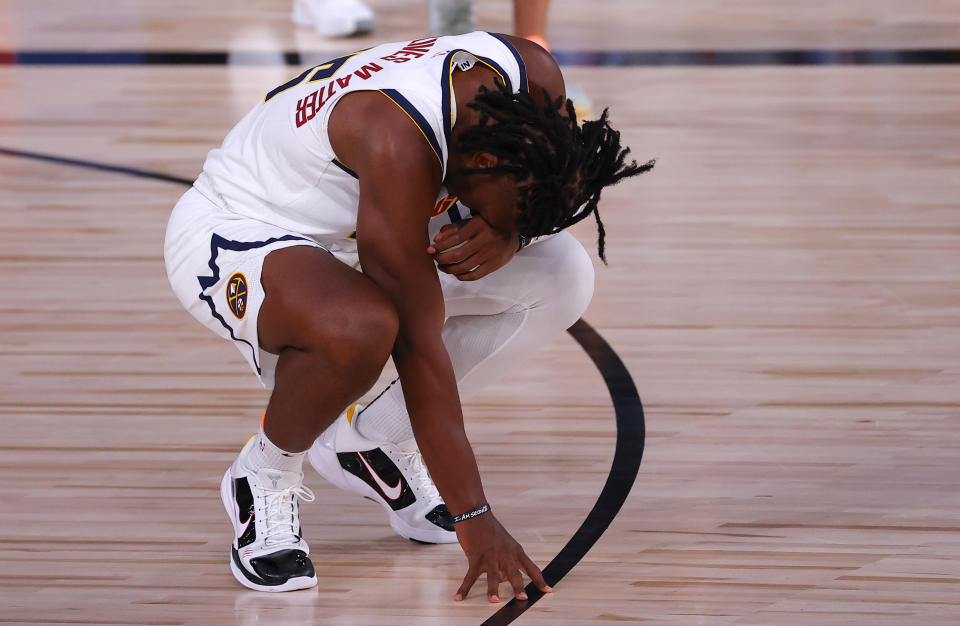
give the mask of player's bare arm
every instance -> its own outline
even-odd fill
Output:
[[[393,353],[417,442],[439,490],[453,514],[473,510],[486,502],[476,462],[464,431],[462,413],[453,368],[441,337],[445,306],[433,259],[427,252],[427,224],[441,181],[441,165],[407,115],[380,93],[363,91],[345,98],[332,115],[330,138],[338,157],[359,174],[360,190],[357,237],[362,270],[385,292],[395,307],[399,318],[399,330]],[[497,587],[501,577],[511,582],[518,597],[524,598],[521,569],[546,591],[540,571],[489,512],[457,526],[458,537],[469,560],[469,571],[456,597],[462,599],[481,572],[487,574],[490,601],[497,601]],[[377,137],[380,141],[356,141],[360,136]]]

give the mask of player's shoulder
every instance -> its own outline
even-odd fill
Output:
[[[497,33],[497,37],[505,41],[515,49],[523,61],[528,81],[530,93],[539,99],[542,90],[546,89],[551,98],[565,97],[565,90],[563,76],[555,59],[548,51],[538,44],[521,37]]]
[[[406,102],[392,99],[389,90],[359,91],[345,95],[331,113],[328,133],[334,153],[361,175],[373,173],[427,171],[432,176],[435,171],[442,171],[442,158],[437,147],[423,139],[429,136],[405,106]]]

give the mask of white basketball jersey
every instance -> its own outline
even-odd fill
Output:
[[[514,92],[527,89],[525,68],[518,52],[503,37],[480,31],[469,34],[384,44],[310,68],[288,82],[270,91],[228,134],[221,147],[210,151],[194,186],[210,200],[228,210],[302,234],[335,249],[353,248],[359,201],[359,185],[357,175],[337,160],[328,137],[328,121],[334,105],[347,93],[364,90],[380,91],[408,114],[433,149],[445,175],[450,133],[456,121],[456,104],[452,87],[452,71],[469,69],[478,62],[492,68]],[[444,192],[437,204],[436,214],[450,208],[452,201],[443,202]]]

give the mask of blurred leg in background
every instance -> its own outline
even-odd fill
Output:
[[[429,0],[429,27],[431,36],[456,35],[474,31],[473,0]]]
[[[429,0],[430,34],[434,36],[463,34],[475,30],[474,17],[474,0]],[[513,0],[514,33],[539,45],[549,51],[550,47],[546,35],[550,0]],[[588,95],[577,85],[566,81],[567,97],[573,101],[578,119],[584,119],[592,114],[592,103]]]
[[[534,42],[549,51],[550,47],[546,40],[547,18],[550,0],[514,0],[513,4],[514,22],[514,34]]]

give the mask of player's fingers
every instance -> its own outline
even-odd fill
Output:
[[[434,246],[440,252],[448,250],[463,243],[467,242],[475,237],[481,229],[471,220],[466,220],[446,225],[434,237]]]
[[[473,271],[477,266],[473,263],[466,262],[462,264],[457,264],[450,266],[438,266],[439,269],[445,273],[452,275],[459,279],[463,275]]]
[[[459,233],[459,228],[453,224],[447,224],[433,237],[433,246],[442,251],[450,248],[462,242]]]
[[[489,264],[481,264],[481,265],[456,275],[457,279],[465,282],[474,281],[484,277],[491,273],[489,268]]]
[[[469,258],[476,253],[484,251],[486,240],[482,237],[477,237],[465,241],[456,247],[441,251],[436,255],[436,259],[439,264],[448,264],[461,262]]]
[[[527,600],[527,595],[524,590],[523,579],[520,571],[511,566],[507,573],[507,577],[513,589],[516,599],[522,601]]]
[[[458,589],[454,597],[455,601],[461,601],[466,598],[469,591],[479,576],[479,568],[475,567],[471,565],[466,574],[462,583]]]
[[[495,564],[491,564],[487,571],[487,595],[489,603],[498,603],[499,601],[498,589],[499,583],[499,571]]]
[[[525,571],[537,588],[546,593],[552,592],[552,588],[546,582],[539,567],[528,557],[525,553],[521,552],[520,559],[522,569]]]
[[[443,226],[434,237],[434,242],[440,242],[448,236],[455,233],[459,230],[458,226],[454,222]]]
[[[464,274],[484,265],[487,259],[485,254],[481,253],[477,253],[462,261],[456,263],[444,264],[439,266],[442,271],[457,276]]]
[[[436,262],[440,265],[449,265],[462,262],[468,259],[477,252],[477,245],[470,245],[474,242],[468,242],[459,247],[445,251],[439,252],[435,257]]]

